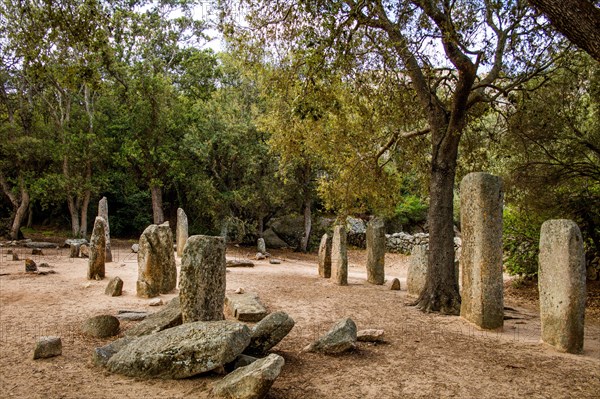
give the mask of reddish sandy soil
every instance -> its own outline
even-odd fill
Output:
[[[283,263],[274,266],[265,261],[255,262],[257,267],[229,269],[226,288],[256,292],[271,311],[284,310],[296,320],[295,328],[273,351],[285,357],[284,369],[268,395],[270,399],[351,398],[597,398],[600,390],[600,287],[591,286],[590,305],[586,316],[585,351],[583,355],[562,354],[540,343],[537,296],[533,285],[517,289],[507,282],[505,304],[510,308],[503,332],[481,332],[460,318],[423,313],[408,305],[412,299],[405,291],[407,260],[403,255],[386,256],[386,278],[398,277],[403,283],[402,291],[390,291],[387,286],[374,286],[365,282],[365,251],[350,251],[349,287],[339,287],[317,277],[316,256],[282,252],[274,253]],[[0,249],[0,398],[209,398],[210,385],[221,377],[213,374],[182,380],[143,380],[114,375],[92,365],[90,359],[93,349],[112,340],[85,337],[79,327],[86,318],[101,314],[114,314],[123,309],[153,311],[147,300],[135,297],[136,256],[128,251],[131,243],[121,242],[114,251],[114,262],[107,264],[107,278],[118,276],[124,280],[124,296],[110,297],[103,294],[108,280],[86,281],[87,259],[68,259],[68,249],[44,250],[44,256],[33,256],[36,263],[47,262],[56,273],[44,276],[24,274],[24,261],[14,261],[6,254],[7,246]],[[359,329],[384,328],[387,342],[383,344],[360,344],[355,352],[339,356],[302,353],[302,349],[342,317],[352,317]],[[60,335],[63,341],[63,355],[54,358],[33,361],[32,353],[37,336]],[[231,247],[227,257],[240,259],[250,256],[250,250]],[[16,248],[21,257],[30,256],[31,250]],[[136,322],[122,322],[122,332]],[[166,303],[174,294],[161,296]]]

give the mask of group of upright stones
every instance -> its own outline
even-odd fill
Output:
[[[502,223],[503,195],[502,180],[498,177],[482,172],[468,174],[462,181],[460,187],[461,229],[462,245],[460,253],[460,261],[455,263],[455,277],[458,286],[460,264],[461,316],[481,329],[497,330],[502,328],[504,324]],[[583,352],[584,320],[586,294],[583,240],[579,228],[572,220],[547,220],[541,227],[538,280],[539,284],[541,327],[542,341],[563,352],[578,353]],[[321,277],[332,279],[335,284],[343,286],[348,285],[348,266],[345,226],[335,225],[332,238],[326,233],[322,238],[319,249],[318,272]],[[382,220],[375,218],[369,222],[367,230],[367,282],[381,286],[385,282],[384,268],[385,242],[384,225]],[[409,294],[418,296],[425,287],[428,268],[428,249],[424,246],[416,246],[412,251],[407,279],[407,289]]]

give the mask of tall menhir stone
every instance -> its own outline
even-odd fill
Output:
[[[176,241],[177,255],[182,258],[184,247],[188,238],[188,219],[186,214],[182,208],[178,208],[177,213]]]
[[[106,220],[102,217],[96,217],[90,241],[90,247],[87,278],[98,280],[105,278],[106,240],[105,242]]]
[[[106,251],[105,262],[112,262],[112,254],[110,240],[110,231],[108,213],[108,207],[107,198],[103,197],[99,202],[98,207],[98,216],[103,217],[106,223],[105,232],[105,240],[106,246],[105,253]]]
[[[327,278],[331,278],[331,267],[332,261],[331,257],[332,245],[332,238],[329,234],[324,234],[321,240],[318,252],[318,272],[320,277]]]
[[[372,284],[379,285],[383,285],[385,280],[385,274],[384,270],[385,258],[386,242],[384,220],[377,218],[373,218],[368,224],[366,234],[367,258],[367,281]]]
[[[462,269],[461,310],[461,316],[482,329],[497,329],[503,327],[503,287],[502,264],[502,220],[503,190],[501,178],[485,173],[479,172],[469,174],[463,178],[460,187],[460,199],[462,238],[461,258],[460,262]]]
[[[425,287],[428,270],[428,250],[426,245],[415,245],[412,250],[409,261],[409,265],[407,275],[407,290],[409,295],[419,296]]]
[[[183,323],[199,321],[215,321],[224,319],[223,310],[224,306],[226,283],[226,260],[225,256],[226,248],[224,239],[220,237],[196,235],[189,238],[183,252],[180,276],[179,293]]]
[[[176,286],[177,273],[173,247],[173,236],[168,221],[160,225],[151,225],[146,228],[142,234],[139,241],[138,260],[138,278],[136,286],[138,296],[148,298],[171,292]]]
[[[346,286],[348,285],[348,270],[347,247],[347,234],[344,225],[335,225],[332,241],[331,258],[331,275],[333,280],[337,285]]]
[[[581,353],[583,349],[584,337],[584,319],[586,296],[586,278],[585,259],[582,236],[579,228],[572,220],[548,220],[541,226],[538,280],[540,300],[541,332],[542,341],[554,347],[560,351],[572,353]]]

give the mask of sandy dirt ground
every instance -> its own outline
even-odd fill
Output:
[[[597,398],[600,392],[600,319],[593,309],[586,315],[585,350],[583,355],[562,354],[540,343],[540,326],[534,287],[524,288],[524,295],[507,283],[505,303],[508,319],[502,332],[482,332],[460,318],[423,313],[408,305],[413,300],[406,292],[407,257],[399,255],[386,255],[386,278],[398,277],[402,283],[402,291],[390,291],[387,286],[374,286],[366,283],[365,251],[350,251],[349,286],[339,287],[317,276],[316,256],[284,252],[273,253],[283,261],[279,266],[256,260],[256,267],[228,269],[227,290],[240,288],[257,293],[271,311],[284,310],[296,321],[295,329],[272,351],[284,357],[286,362],[281,374],[268,395],[269,399],[358,398]],[[131,243],[121,242],[113,252],[114,261],[106,265],[107,277],[103,282],[86,280],[87,259],[68,259],[68,249],[44,250],[43,256],[31,256],[31,250],[20,248],[15,249],[22,259],[30,256],[38,263],[47,262],[56,273],[43,276],[24,274],[24,261],[12,261],[5,247],[0,248],[0,398],[209,398],[210,386],[222,376],[212,374],[181,380],[144,380],[114,375],[94,366],[90,360],[93,349],[114,340],[88,338],[79,331],[84,319],[101,314],[116,314],[120,309],[155,311],[147,299],[136,298],[137,259],[129,250]],[[303,348],[327,330],[341,317],[352,317],[359,329],[376,328],[385,330],[386,342],[382,344],[360,344],[355,352],[337,356],[302,353]],[[32,354],[36,339],[48,335],[62,336],[63,355],[53,358],[34,361]],[[122,297],[109,297],[103,294],[109,278],[119,276],[125,283]],[[250,249],[232,247],[228,251],[228,259],[244,259],[250,256]],[[137,322],[121,322],[122,332]],[[167,303],[177,292],[161,297]]]

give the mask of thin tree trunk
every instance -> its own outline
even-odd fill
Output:
[[[429,231],[430,238],[428,259],[429,265],[425,287],[416,303],[418,308],[427,312],[438,311],[444,314],[453,314],[458,315],[460,311],[460,294],[455,276],[454,259],[453,201],[455,174],[460,136],[456,133],[450,133],[446,128],[444,133],[434,131],[433,138],[433,157],[431,167],[430,200],[428,215]]]
[[[311,202],[310,198],[306,198],[304,205],[304,235],[301,241],[300,250],[305,253],[307,252],[310,235],[312,227],[312,221]]]
[[[86,190],[84,194],[84,196],[80,212],[81,216],[80,221],[80,233],[81,237],[86,237],[87,235],[87,217],[90,199],[91,199],[91,192],[90,190]]]
[[[79,213],[78,210],[75,199],[69,195],[67,199],[68,208],[70,213],[72,229],[72,233],[74,237],[79,237],[80,231]]]
[[[31,203],[29,204],[28,215],[27,228],[31,228],[32,227],[33,219],[33,208]]]
[[[151,192],[153,213],[153,220],[154,224],[162,224],[164,221],[164,215],[162,207],[162,190],[160,186],[153,184],[150,188]]]
[[[26,214],[29,206],[30,199],[29,194],[25,186],[24,182],[20,179],[20,188],[21,190],[20,203],[16,210],[10,232],[11,239],[16,240],[18,239],[21,225]]]

